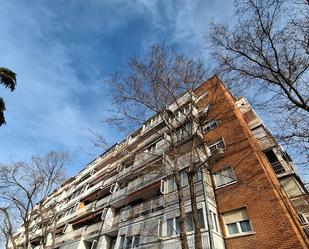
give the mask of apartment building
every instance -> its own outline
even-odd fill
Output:
[[[307,248],[309,240],[309,201],[308,192],[297,174],[291,159],[275,140],[245,98],[234,99],[217,77],[213,77],[194,90],[179,97],[176,103],[171,103],[166,109],[173,114],[169,121],[177,126],[174,136],[182,154],[178,159],[185,204],[187,237],[190,248],[194,248],[194,227],[191,209],[186,169],[193,162],[204,166],[194,175],[197,204],[201,227],[203,248],[219,249],[260,248]],[[54,243],[54,248],[74,249],[175,248],[181,248],[179,237],[179,214],[178,199],[173,175],[166,169],[172,164],[169,155],[171,135],[167,132],[166,123],[159,114],[144,122],[143,126],[90,163],[81,172],[64,183],[51,194],[44,204],[55,206],[57,217],[54,236],[50,235],[49,247]],[[40,248],[42,229],[36,229],[31,239],[32,248]],[[190,142],[194,134],[195,141],[201,141],[191,160]],[[15,236],[17,243],[21,245],[24,239],[22,226]],[[191,114],[198,121],[188,124],[186,117]],[[184,130],[193,132],[188,134]],[[202,125],[198,124],[202,120]]]

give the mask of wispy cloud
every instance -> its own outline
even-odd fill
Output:
[[[43,153],[51,149],[59,149],[73,151],[74,157],[70,174],[79,169],[97,153],[91,146],[91,135],[87,129],[98,130],[111,141],[119,140],[120,136],[100,121],[109,114],[110,100],[108,89],[101,82],[113,71],[125,64],[132,51],[138,52],[152,43],[163,41],[173,44],[189,54],[200,54],[203,49],[202,33],[206,31],[209,20],[230,13],[230,6],[224,1],[150,1],[146,0],[124,1],[101,1],[97,0],[87,1],[78,0],[64,1],[33,1],[29,2],[14,0],[1,2],[0,15],[0,65],[8,67],[18,74],[18,85],[16,91],[11,93],[0,87],[0,93],[5,99],[7,106],[7,126],[0,127],[0,162],[29,158],[32,154]]]

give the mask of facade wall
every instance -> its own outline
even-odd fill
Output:
[[[213,164],[212,171],[216,172],[228,166],[233,166],[237,181],[232,184],[216,189],[215,194],[219,213],[223,214],[229,211],[245,207],[247,211],[253,230],[252,233],[241,236],[228,236],[227,229],[221,215],[221,227],[225,234],[226,248],[306,248],[304,236],[297,227],[297,222],[293,210],[287,210],[285,202],[289,202],[286,196],[281,190],[280,183],[265,157],[255,138],[254,138],[240,112],[235,106],[235,102],[228,92],[219,81],[218,78],[213,78],[208,84],[204,84],[198,91],[207,90],[213,104],[213,108],[209,118],[213,117],[218,119],[219,127],[205,134],[205,140],[211,142],[223,136],[226,144],[223,158]],[[294,217],[294,219],[291,218],[291,212]]]
[[[304,232],[297,213],[309,213],[306,201],[309,200],[307,191],[300,185],[301,193],[291,187],[289,177],[296,177],[290,163],[279,156],[281,164],[277,162],[271,164],[265,153],[269,149],[279,151],[270,133],[267,140],[257,140],[254,129],[262,124],[257,118],[250,123],[246,121],[243,106],[232,97],[217,77],[213,77],[195,90],[196,100],[194,114],[204,125],[203,139],[207,146],[204,156],[212,154],[207,160],[208,166],[203,169],[203,177],[196,182],[197,205],[203,214],[204,229],[202,227],[203,248],[210,248],[209,233],[216,249],[263,248],[307,248],[308,238]],[[177,232],[168,232],[168,223],[176,227],[176,220],[179,215],[176,191],[170,191],[168,172],[149,170],[162,166],[168,158],[163,154],[168,147],[165,127],[155,116],[130,136],[95,160],[77,175],[61,186],[50,196],[50,200],[58,200],[57,210],[60,215],[55,243],[57,248],[74,249],[117,249],[132,239],[130,249],[136,243],[142,248],[174,248],[180,244]],[[189,189],[184,186],[185,205],[186,213],[191,213]],[[187,233],[190,248],[193,248],[193,231]],[[145,149],[151,152],[155,151],[157,155],[144,153]],[[172,104],[170,108],[175,113],[177,108]],[[293,189],[287,195],[282,186],[286,189]],[[179,98],[185,103],[185,95]],[[232,175],[226,176],[227,168]],[[22,231],[20,231],[20,244],[22,241]],[[184,158],[182,168],[187,164]],[[283,164],[286,170],[280,169]],[[219,180],[224,182],[219,186]]]

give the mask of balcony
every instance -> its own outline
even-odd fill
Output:
[[[274,140],[270,137],[268,136],[264,136],[266,137],[258,138],[258,140],[262,150],[266,150],[275,146],[276,145]]]
[[[157,126],[162,123],[163,120],[162,120],[161,116],[157,115],[156,116],[152,118],[145,123],[142,128],[140,136],[141,135],[142,135],[146,133],[151,130]]]
[[[124,221],[134,219],[144,214],[145,214],[156,211],[157,210],[164,207],[165,205],[165,200],[164,196],[160,196],[155,198],[137,205],[130,207],[126,209],[121,212],[121,221]]]
[[[100,234],[100,233],[102,229],[102,224],[103,226],[102,222],[100,222],[87,226],[85,230],[84,231],[83,236],[84,240],[86,238],[94,237]]]
[[[188,153],[182,156],[178,159],[179,170],[180,170],[189,166],[190,166],[191,162],[191,153]],[[193,159],[193,163],[196,163],[201,162],[201,163],[206,161],[207,157],[205,153],[200,149],[198,149],[194,152]]]
[[[294,171],[292,167],[287,162],[283,160],[279,160],[281,161],[278,161],[271,163],[271,165],[273,169],[278,176],[282,176],[293,173]]]
[[[127,192],[129,193],[137,190],[140,188],[145,186],[154,181],[158,180],[162,178],[162,174],[154,172],[149,172],[149,173],[142,176],[130,182],[129,183],[127,187]]]
[[[109,202],[110,198],[110,195],[107,196],[97,201],[95,207],[97,209],[105,207]]]
[[[81,227],[81,228],[75,230],[67,233],[55,238],[55,243],[58,247],[61,244],[67,243],[72,241],[79,240],[82,236],[85,229],[85,227]]]
[[[165,206],[169,206],[174,205],[178,203],[178,195],[176,190],[165,195]],[[196,196],[204,195],[203,194],[203,184],[200,180],[199,182],[195,183],[195,190]],[[185,201],[191,200],[190,199],[190,192],[189,187],[185,187],[183,191],[183,193]],[[208,196],[210,193],[207,192]]]
[[[291,201],[295,209],[298,213],[305,213],[309,212],[309,195],[305,194],[297,197],[292,198]]]
[[[101,234],[107,234],[111,236],[117,236],[117,232],[119,224],[121,221],[121,216],[119,215],[117,215],[113,217],[108,217],[106,221],[104,223]]]
[[[180,107],[181,107],[189,102],[194,102],[197,98],[194,94],[193,92],[186,92],[186,93],[182,95],[182,96],[177,99],[177,103],[176,101],[169,106],[168,109],[174,112],[176,110]]]
[[[155,182],[159,182],[162,177],[161,173],[157,173],[149,172],[149,173],[137,178],[134,180],[129,182],[127,186],[119,189],[115,192],[112,195],[111,200],[110,202],[113,207],[118,207],[124,204],[128,195],[132,194],[140,189],[148,186]],[[160,191],[157,188],[160,190],[160,186],[153,186],[157,189],[155,190],[151,189],[147,190],[148,195],[153,195],[154,193],[152,192],[156,191]],[[142,192],[139,194],[134,194],[134,197],[130,197],[131,202],[134,199],[138,198],[141,194],[145,195],[146,192]]]

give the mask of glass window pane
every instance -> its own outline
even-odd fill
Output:
[[[186,215],[186,224],[187,232],[193,231],[193,219],[192,212],[188,213]]]
[[[195,180],[196,182],[202,180],[202,172],[200,169],[199,171],[195,173]]]
[[[231,235],[239,233],[238,228],[236,223],[230,223],[232,224],[227,224],[228,230],[230,235]]]
[[[168,186],[168,192],[171,192],[175,190],[174,185],[174,180],[175,179],[171,178],[167,180]]]
[[[175,220],[176,225],[175,230],[177,235],[181,234],[180,233],[180,226],[179,217],[176,217]]]
[[[121,235],[120,241],[120,245],[119,248],[122,249],[124,248],[125,242],[125,235]]]
[[[249,220],[243,220],[245,221],[241,221],[240,224],[242,232],[248,232],[252,231],[251,226]]]
[[[204,220],[203,209],[198,209],[199,218],[200,224],[200,228],[203,229],[205,228],[205,224]]]
[[[131,248],[132,244],[132,237],[127,237],[126,240],[126,247],[124,248]]]
[[[135,235],[137,236],[134,236],[133,248],[138,247],[139,247],[140,241],[140,235]]]
[[[214,225],[215,231],[219,232],[218,224],[217,217],[217,216],[214,212],[213,215]]]
[[[172,219],[167,219],[167,236],[172,236],[173,234],[174,229],[173,228],[173,219],[171,218]]]

